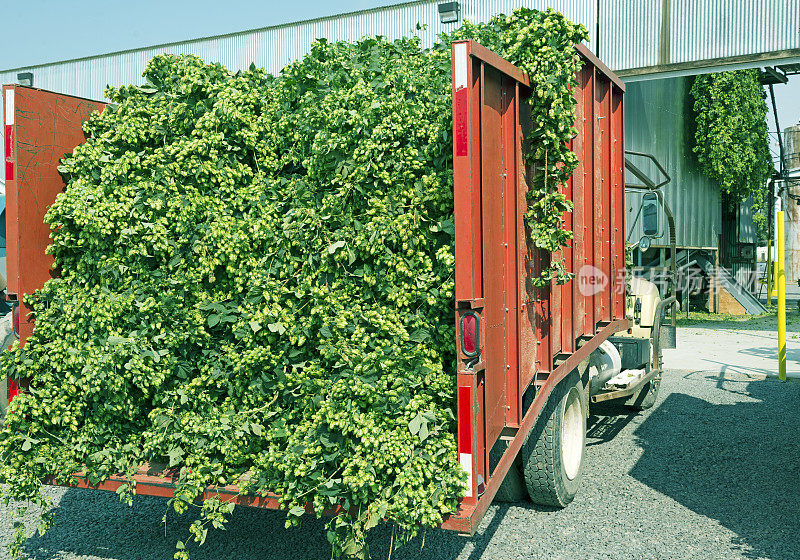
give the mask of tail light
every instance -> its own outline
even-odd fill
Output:
[[[19,303],[14,303],[12,310],[12,316],[13,330],[16,337],[19,338],[20,334]]]
[[[4,126],[5,148],[5,180],[14,180],[14,165],[13,161],[14,151],[14,120],[15,110],[14,97],[15,91],[10,88],[5,90],[5,113]]]
[[[478,314],[473,311],[468,311],[461,316],[461,349],[463,354],[467,357],[474,357],[478,355],[480,351],[480,319]]]

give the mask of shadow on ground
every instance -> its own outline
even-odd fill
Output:
[[[693,373],[709,380],[718,379],[718,387],[736,394],[749,396],[752,400],[727,404],[716,404],[681,393],[671,393],[633,433],[644,452],[629,474],[633,477],[697,513],[716,520],[738,535],[732,544],[744,558],[768,558],[772,560],[795,560],[800,557],[794,526],[800,514],[800,440],[797,436],[800,425],[797,388],[794,384],[785,385],[786,391],[775,391],[775,381],[725,383],[724,374]]]
[[[592,404],[590,408],[590,415],[587,422],[587,446],[591,446],[600,445],[611,441],[637,416],[638,412],[621,404],[612,401]]]
[[[167,506],[167,499],[142,496],[136,497],[133,509],[120,503],[116,495],[110,492],[69,489],[55,509],[55,526],[44,536],[31,537],[23,549],[25,558],[39,560],[53,560],[65,558],[131,560],[170,559],[174,554],[176,541],[185,539],[193,517],[187,515],[178,517],[170,510],[166,527],[161,520]],[[285,513],[242,507],[236,509],[225,531],[210,531],[207,542],[202,546],[190,545],[188,549],[193,560],[262,559],[331,559],[331,549],[325,537],[324,521],[306,517],[301,528],[289,529],[284,528]],[[475,560],[485,558],[485,551],[511,506],[497,503],[487,515],[479,533],[470,537],[440,530],[430,530],[393,550],[391,558],[398,560],[418,559]],[[383,525],[370,532],[369,545],[374,559],[387,558],[393,537],[391,527]],[[526,503],[514,505],[514,509],[553,511]]]

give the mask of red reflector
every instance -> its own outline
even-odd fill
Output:
[[[15,304],[13,307],[12,313],[13,327],[14,333],[19,339],[20,328],[19,309],[19,305]]]
[[[465,355],[471,357],[477,355],[479,350],[479,320],[478,315],[473,312],[463,314],[461,322],[462,332],[462,349]]]
[[[11,403],[13,399],[19,392],[18,383],[14,380],[9,379],[7,387],[7,405]]]
[[[472,453],[472,436],[471,413],[471,387],[467,386],[458,386],[458,452],[461,454],[468,454]]]
[[[454,96],[455,146],[455,156],[468,156],[468,151],[468,107],[469,100],[467,96],[469,91],[466,87],[455,92]]]
[[[13,127],[12,125],[6,124],[4,128],[5,144],[5,157],[7,158],[5,162],[5,176],[6,180],[14,180],[14,164],[12,161],[8,161],[8,158],[13,158],[14,152]]]

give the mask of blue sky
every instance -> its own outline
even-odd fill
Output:
[[[156,44],[236,31],[400,3],[401,0],[214,0],[27,0],[19,1],[3,0],[1,9],[3,49],[0,49],[0,70]]]
[[[0,70],[78,57],[254,28],[399,3],[401,0],[213,0],[30,0],[18,1],[4,0],[2,4],[2,40],[5,48],[0,49]],[[794,76],[787,85],[776,85],[775,90],[781,128],[797,123],[800,118],[800,76]],[[768,120],[770,131],[776,130],[770,106]]]

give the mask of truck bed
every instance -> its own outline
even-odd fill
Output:
[[[528,77],[517,67],[471,40],[452,44],[453,100],[454,207],[456,244],[454,332],[458,353],[456,383],[459,458],[469,477],[469,489],[457,512],[444,521],[442,528],[467,533],[475,531],[554,387],[610,335],[630,327],[625,316],[623,170],[623,83],[583,46],[575,47],[584,64],[577,78],[576,136],[570,144],[581,162],[563,190],[574,203],[574,211],[563,216],[575,235],[572,245],[562,252],[568,269],[578,276],[566,285],[534,288],[531,279],[547,266],[549,255],[532,246],[524,224],[528,171],[523,160],[528,119],[525,100],[530,93]],[[9,299],[23,306],[20,337],[22,345],[33,330],[33,320],[25,310],[25,297],[54,275],[52,258],[44,254],[49,241],[49,228],[43,222],[44,212],[65,186],[57,170],[59,159],[84,139],[81,124],[105,104],[11,84],[4,87],[8,225]],[[155,464],[143,466],[133,478],[138,494],[173,496],[177,472]],[[209,488],[204,496],[251,506],[279,509],[278,496],[242,496],[236,487]],[[66,485],[114,491],[130,480],[122,475],[97,482],[78,472]],[[466,353],[462,321],[467,315],[477,326],[477,351]]]

